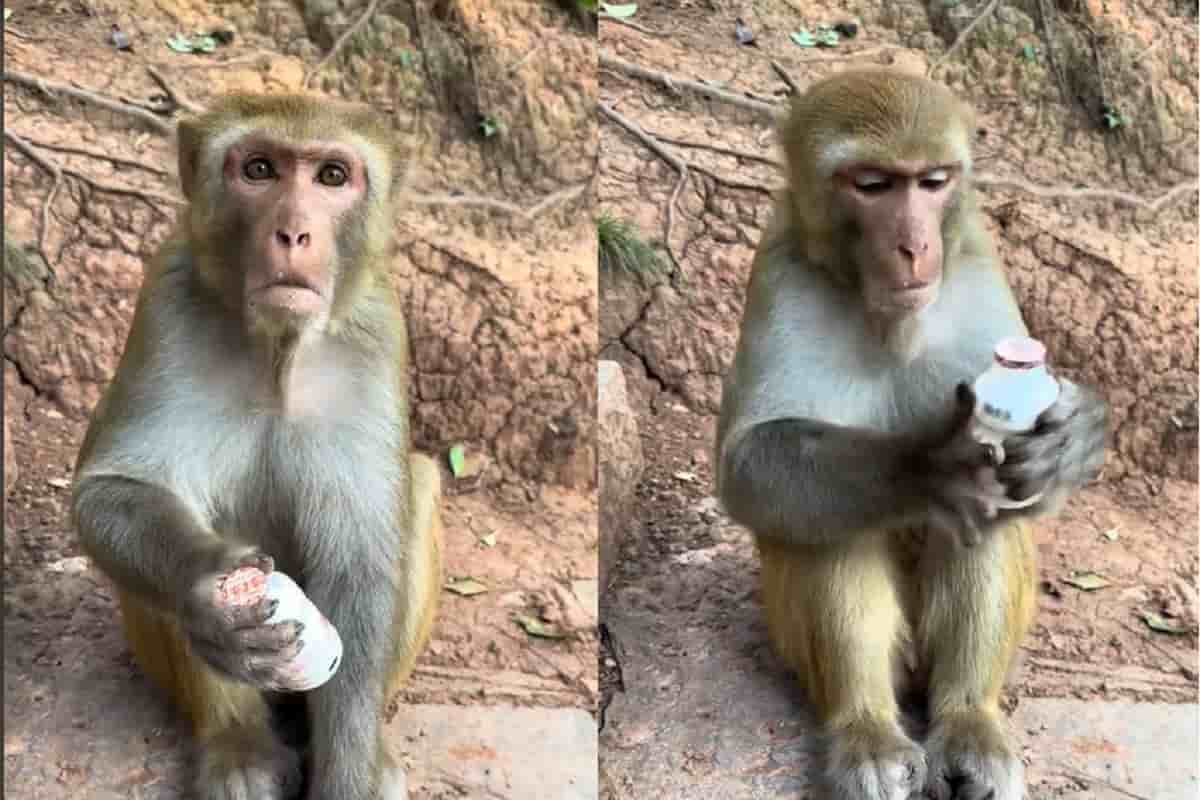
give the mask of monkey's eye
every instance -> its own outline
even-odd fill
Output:
[[[274,177],[274,171],[272,165],[266,158],[260,157],[256,157],[247,161],[243,168],[244,175],[248,180],[255,181],[260,181],[269,179]]]
[[[949,182],[949,174],[947,170],[941,169],[930,172],[920,178],[919,185],[924,189],[934,191],[941,189]]]
[[[853,180],[855,188],[860,192],[866,194],[874,194],[884,192],[891,186],[891,182],[888,176],[884,173],[872,171],[864,171],[854,175]]]
[[[320,183],[327,186],[336,187],[345,184],[348,179],[348,174],[346,169],[340,165],[335,163],[331,163],[323,166],[318,174],[318,179]]]

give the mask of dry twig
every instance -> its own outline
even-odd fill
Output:
[[[781,169],[785,165],[776,159],[770,157],[735,149],[707,143],[697,142],[671,137],[654,131],[646,131],[647,134],[662,142],[680,147],[692,149],[702,149],[717,153],[760,163]]]
[[[52,185],[42,205],[40,226],[37,246],[43,262],[50,271],[54,276],[54,265],[46,249],[50,220],[50,208],[59,190],[62,180],[62,170],[51,162],[45,159],[39,154],[25,141],[8,131],[4,131],[4,137],[20,152],[35,164],[50,173],[53,179]]]
[[[616,23],[650,36],[659,37],[666,35],[661,32],[655,31],[630,20],[614,17],[602,12],[598,15],[600,20],[607,22]]]
[[[14,70],[7,70],[2,74],[5,81],[18,84],[41,92],[52,97],[58,93],[118,113],[137,118],[158,133],[169,136],[172,132],[172,127],[152,113],[144,109],[103,96],[90,91],[46,80]]]
[[[61,176],[72,177],[97,192],[134,198],[143,202],[161,216],[168,217],[167,212],[163,211],[159,204],[176,205],[184,205],[183,201],[175,197],[123,187],[104,184],[74,169],[57,166],[36,152],[28,142],[10,131],[3,131],[4,138],[16,149],[40,167],[55,177],[55,183],[47,199],[52,200]],[[48,221],[48,202],[43,211],[44,221]]]
[[[437,206],[468,206],[489,208],[511,214],[532,221],[549,208],[576,197],[587,189],[588,182],[583,182],[551,193],[527,209],[506,201],[484,196],[464,194],[460,195],[407,194],[403,199],[416,205]]]
[[[167,82],[161,73],[154,66],[147,66],[146,69],[149,75],[161,89],[171,107],[165,110],[168,114],[177,109],[193,114],[202,113],[204,108],[191,102],[181,94],[177,93]]]
[[[990,0],[974,19],[964,28],[944,54],[930,65],[926,74],[931,77],[937,69],[943,65],[966,41],[976,27],[992,13],[999,4],[999,0]]]
[[[1049,199],[1090,199],[1109,200],[1125,205],[1156,211],[1173,200],[1186,194],[1200,189],[1200,183],[1192,181],[1177,184],[1155,198],[1149,199],[1118,190],[1102,189],[1085,187],[1079,188],[1063,186],[1044,186],[1017,179],[979,173],[974,180],[977,185],[985,187],[1008,188],[1015,189],[1037,197]]]
[[[22,136],[25,142],[38,148],[66,154],[77,155],[110,162],[118,166],[141,170],[155,175],[161,178],[169,178],[169,173],[164,170],[135,161],[87,149],[65,145],[39,141],[27,136]]]
[[[798,95],[802,92],[799,87],[791,76],[787,72],[781,64],[773,59],[770,63],[773,69],[781,79],[789,88],[794,95]]]
[[[678,179],[667,204],[664,234],[664,246],[677,272],[682,273],[682,267],[674,255],[671,245],[671,237],[674,221],[674,211],[678,197],[689,175],[688,165],[685,161],[669,151],[658,141],[646,133],[635,123],[604,103],[599,103],[598,107],[601,113],[620,126],[640,141],[649,149],[665,161],[679,173]]]
[[[344,31],[335,41],[329,52],[318,62],[305,78],[302,84],[303,88],[307,89],[315,77],[338,53],[347,41],[361,29],[382,4],[384,0],[372,0],[361,16]]]
[[[674,90],[686,89],[709,99],[725,103],[773,117],[779,112],[779,108],[775,105],[747,98],[709,85],[657,70],[649,69],[624,60],[604,51],[599,52],[599,63],[601,67],[613,70],[632,77],[650,81]]]

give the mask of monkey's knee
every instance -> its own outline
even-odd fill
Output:
[[[923,600],[919,625],[920,659],[928,668],[931,714],[936,716],[979,707],[992,710],[998,707],[1000,693],[1014,665],[1019,648],[1036,614],[1036,575],[1035,548],[1029,526],[1021,522],[990,533],[990,538],[973,548],[961,548],[948,555],[927,554],[927,563],[921,578]]]
[[[438,606],[441,585],[443,541],[444,535],[440,506],[442,494],[440,469],[426,454],[410,452],[411,512],[411,541],[408,546],[409,558],[404,560],[400,577],[401,592],[395,627],[396,655],[388,686],[389,697],[401,688],[415,667],[417,658],[430,637]]]
[[[864,536],[854,545],[841,548],[794,548],[759,539],[763,598],[770,638],[778,654],[796,674],[820,717],[827,722],[857,718],[864,714],[877,714],[889,719],[896,714],[894,668],[908,639],[908,628],[896,589],[894,572],[888,553],[878,540]]]
[[[171,700],[190,721],[201,738],[216,735],[228,728],[267,726],[270,712],[261,691],[253,687],[232,681],[219,674],[192,652],[178,623],[172,616],[149,607],[128,593],[118,590],[118,599],[124,632],[136,664]]]

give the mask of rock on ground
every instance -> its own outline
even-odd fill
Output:
[[[629,404],[623,371],[618,363],[611,361],[598,361],[598,451],[602,456],[600,463],[600,584],[603,589],[618,554],[625,534],[631,522],[633,492],[643,470],[643,457],[636,417]]]

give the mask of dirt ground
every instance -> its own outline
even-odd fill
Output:
[[[554,5],[535,4],[485,16],[468,0],[449,3],[385,3],[312,83],[315,89],[376,104],[414,141],[413,203],[398,222],[395,282],[408,311],[413,351],[413,414],[416,445],[441,457],[460,442],[481,473],[446,484],[446,579],[473,577],[489,590],[468,598],[445,590],[432,642],[398,702],[594,708],[598,692],[594,473],[595,251],[589,181],[596,151],[594,41]],[[171,139],[151,123],[10,83],[5,86],[6,130],[30,142],[39,156],[65,172],[47,212],[49,271],[36,256],[51,174],[6,144],[5,421],[17,478],[5,495],[6,794],[42,797],[47,784],[60,792],[88,782],[88,769],[128,768],[136,754],[73,760],[55,745],[54,712],[87,700],[76,694],[106,675],[113,681],[102,715],[118,730],[165,724],[142,708],[149,693],[116,635],[111,588],[79,554],[66,514],[72,469],[88,412],[110,377],[131,317],[143,262],[166,235],[179,202]],[[318,15],[318,3],[84,2],[7,3],[6,69],[149,108],[166,103],[146,67],[156,67],[184,105],[203,105],[223,89],[294,90],[368,3],[341,3]],[[181,54],[166,48],[169,36],[229,30],[235,37],[211,54]],[[565,632],[561,639],[532,638],[513,620],[517,614],[538,617]],[[133,52],[119,52],[108,41],[113,24],[132,38]],[[505,127],[497,137],[481,137],[479,114]],[[487,197],[504,207],[465,202]],[[537,215],[524,210],[550,197]],[[169,126],[177,116],[151,114]]]
[[[983,206],[1030,326],[1062,373],[1102,386],[1113,405],[1114,442],[1103,481],[1087,489],[1038,533],[1042,588],[1038,617],[1006,699],[1010,710],[1023,696],[1197,702],[1197,282],[1197,78],[1195,5],[1124,2],[1003,3],[939,69],[938,76],[975,104],[979,113],[977,149]],[[790,89],[775,64],[802,89],[817,77],[851,66],[886,65],[925,71],[986,2],[725,3],[678,0],[647,5],[627,24],[601,22],[601,100],[692,167],[679,193],[668,247],[679,267],[660,277],[601,274],[601,355],[623,364],[638,415],[646,465],[628,538],[601,616],[625,619],[624,632],[665,663],[684,663],[699,631],[732,636],[742,656],[762,648],[766,637],[745,632],[745,606],[755,606],[757,567],[749,537],[723,517],[712,498],[711,450],[721,377],[733,354],[750,258],[770,213],[769,191],[781,181],[769,116],[674,86],[684,78],[762,103],[782,103]],[[601,210],[632,222],[663,253],[667,205],[679,182],[676,170],[617,124],[606,122],[601,131]],[[602,710],[632,677],[622,671],[620,631],[613,625],[602,639]],[[789,38],[792,31],[856,20],[857,36],[831,49],[802,49]],[[1040,192],[1039,187],[1080,188],[1086,185],[1164,201],[1152,207]],[[1123,128],[1105,130],[1100,102],[1125,110]],[[754,46],[738,45],[734,33],[738,17],[757,36]],[[666,82],[638,78],[621,61],[668,75]],[[1071,585],[1082,573],[1097,573],[1107,582],[1099,589]],[[1170,623],[1175,633],[1155,632],[1145,621],[1149,613]],[[620,750],[623,733],[601,741]],[[677,687],[662,685],[662,698],[674,697]],[[684,771],[710,769],[701,759]]]

